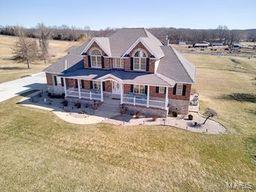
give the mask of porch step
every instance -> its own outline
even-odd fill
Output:
[[[96,115],[102,116],[110,118],[116,116],[120,114],[119,106],[120,102],[120,100],[105,99],[103,103],[95,112]]]

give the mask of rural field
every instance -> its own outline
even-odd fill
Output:
[[[27,69],[27,64],[25,63],[19,63],[15,60],[13,58],[13,49],[16,45],[17,39],[16,37],[0,35],[0,83],[8,81],[29,75],[36,73],[41,71],[49,65],[44,63],[44,61],[39,61],[39,60],[31,64],[31,69]],[[59,58],[65,55],[68,49],[72,46],[77,44],[76,42],[66,41],[56,41],[53,40],[49,41],[49,51],[52,56],[51,61],[48,63],[51,63],[55,61]]]
[[[81,126],[69,124],[59,119],[50,112],[20,106],[17,102],[25,95],[0,103],[0,191],[116,191],[230,191],[230,185],[242,184],[256,188],[256,59],[250,59],[242,57],[216,56],[185,53],[185,57],[197,66],[197,80],[193,88],[200,96],[200,109],[202,113],[207,106],[216,110],[218,114],[217,120],[227,128],[227,134],[219,135],[211,135],[189,132],[172,127],[160,126],[147,126],[125,127],[103,124]],[[13,64],[23,69],[0,70],[1,81],[5,81],[11,78],[18,77],[34,72],[25,70],[25,64]],[[13,63],[5,62],[5,58],[11,56],[9,51],[4,50],[9,43],[3,46],[5,37],[0,36],[0,51],[2,56],[4,51],[6,56],[0,58],[1,67],[12,67]],[[52,49],[63,54],[70,44],[65,42],[51,41]],[[35,70],[40,71],[43,67],[41,62]],[[4,80],[3,75],[7,74]]]

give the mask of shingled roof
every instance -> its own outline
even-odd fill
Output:
[[[146,46],[149,50],[155,57],[157,59],[156,63],[156,72],[153,76],[146,73],[138,74],[138,72],[115,72],[115,70],[109,70],[106,74],[110,73],[113,75],[119,76],[120,73],[124,78],[124,76],[133,81],[138,80],[141,84],[144,81],[148,81],[149,77],[154,79],[159,83],[164,85],[166,83],[172,86],[173,82],[188,83],[193,83],[195,80],[195,67],[184,58],[182,56],[179,52],[172,47],[167,46],[163,46],[161,42],[153,35],[147,30],[142,28],[124,28],[118,30],[113,34],[109,37],[96,37],[91,40],[84,43],[80,46],[71,48],[68,55],[61,59],[56,63],[52,65],[45,69],[46,72],[58,74],[64,74],[67,76],[74,75],[78,72],[85,75],[93,69],[84,69],[82,65],[83,59],[82,53],[94,42],[98,44],[108,56],[113,57],[121,57],[135,45],[140,42]],[[93,70],[94,73],[105,74],[104,69],[100,70],[95,69],[97,70]],[[68,63],[70,69],[68,70],[66,69],[65,62]],[[134,74],[140,75],[135,78]],[[145,78],[141,78],[144,74]]]

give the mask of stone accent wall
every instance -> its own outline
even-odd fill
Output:
[[[156,108],[150,108],[149,106],[149,108],[141,106],[136,106],[128,104],[123,104],[124,107],[127,107],[128,111],[132,113],[134,113],[139,112],[139,113],[144,115],[148,117],[154,116],[154,115],[158,117],[166,117],[167,115],[167,110],[160,109]]]
[[[46,73],[46,77],[47,85],[53,85],[53,75],[49,73]]]
[[[191,84],[185,84],[186,86],[186,92],[185,96],[179,95],[173,95],[173,88],[169,88],[169,93],[168,91],[169,97],[170,99],[183,100],[188,100],[190,99],[191,89]]]

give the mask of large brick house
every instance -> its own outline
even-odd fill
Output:
[[[188,113],[189,100],[191,91],[191,86],[194,82],[195,78],[195,67],[181,56],[173,47],[165,46],[153,35],[148,30],[141,28],[124,28],[118,30],[109,37],[94,37],[89,41],[82,44],[81,46],[72,48],[67,55],[54,64],[45,69],[48,89],[49,92],[57,94],[65,94],[65,98],[75,98],[84,101],[97,100],[103,102],[110,98],[118,99],[123,106],[145,112],[155,112],[159,114],[167,114],[172,111],[185,114]]]

